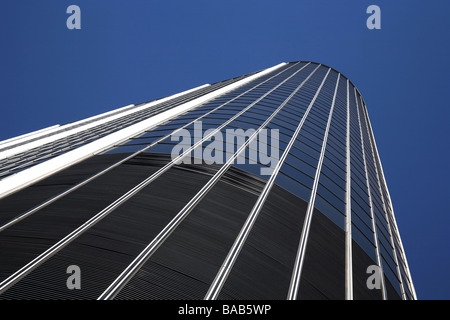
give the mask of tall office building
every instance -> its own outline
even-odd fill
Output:
[[[0,142],[0,299],[366,299],[416,299],[415,293],[365,103],[356,87],[342,74],[326,65],[300,61],[280,64],[265,70],[204,86],[161,99],[126,107],[73,123],[52,127]]]

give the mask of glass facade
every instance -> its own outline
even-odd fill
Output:
[[[157,125],[118,141],[107,149],[0,199],[0,260],[11,261],[0,266],[0,298],[131,299],[416,299],[415,293],[394,215],[365,103],[356,87],[341,73],[325,65],[303,61],[285,63],[267,73],[256,73],[220,82],[142,110],[19,153],[0,160],[0,180],[22,171],[177,106],[255,75],[252,79],[185,112],[168,118]],[[56,278],[51,272],[70,264],[81,265],[88,290],[68,291],[57,289],[65,275]],[[371,265],[379,270],[378,286],[368,286]],[[43,279],[45,283],[31,293],[30,287]]]

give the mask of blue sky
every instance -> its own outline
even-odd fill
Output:
[[[49,126],[78,120],[133,103],[138,103],[169,95],[206,83],[211,83],[269,67],[281,62],[308,60],[324,63],[342,72],[359,88],[367,104],[401,234],[418,296],[422,299],[450,299],[448,272],[450,268],[450,219],[448,202],[449,117],[450,68],[447,60],[450,55],[450,1],[429,1],[345,0],[340,1],[304,0],[151,1],[147,0],[116,1],[56,0],[35,1],[23,0],[3,3],[0,21],[0,104],[0,140]],[[81,30],[68,30],[66,26],[66,7],[76,3],[81,9]],[[381,8],[381,30],[366,29],[366,8],[373,3]]]

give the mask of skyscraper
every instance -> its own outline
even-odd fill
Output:
[[[268,69],[194,89],[161,99],[125,107],[77,122],[52,127],[0,142],[0,298],[105,299],[416,299],[415,293],[365,103],[356,87],[340,72],[321,64],[300,61],[280,64]]]

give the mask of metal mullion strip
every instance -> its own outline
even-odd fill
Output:
[[[75,239],[98,222],[111,212],[121,205],[172,167],[180,160],[191,153],[195,149],[203,144],[204,141],[207,141],[218,132],[242,114],[279,87],[305,68],[308,65],[305,65],[272,89],[267,92],[256,101],[231,118],[213,131],[212,131],[184,152],[165,165],[150,176],[131,189],[102,210],[88,220],[76,229],[24,266],[0,283],[0,294],[18,281],[46,260],[58,252],[73,240]]]
[[[382,180],[380,183],[383,183],[388,197],[389,204],[390,204],[389,208],[391,211],[390,215],[393,221],[397,237],[399,238],[399,242],[400,248],[402,252],[400,252],[401,258],[403,259],[409,279],[409,284],[410,284],[409,288],[412,294],[413,294],[413,298],[417,300],[417,296],[415,290],[412,280],[409,268],[401,239],[399,234],[397,225],[392,204],[392,202],[385,178],[378,151],[369,116],[367,110],[365,115],[367,123],[370,130],[369,136],[373,146],[374,150],[374,156],[376,157],[376,161],[375,166],[380,169],[379,175],[381,176]],[[386,212],[388,215],[387,211]],[[395,244],[394,247],[395,249]]]
[[[347,107],[346,138],[346,208],[345,231],[345,240],[346,248],[345,252],[346,270],[346,289],[345,296],[346,300],[353,300],[353,271],[352,248],[352,236],[351,203],[351,163],[350,140],[350,95],[349,90],[350,86],[348,78],[347,81]]]
[[[237,99],[267,82],[295,66],[295,64],[281,71],[269,78],[249,89],[237,96],[231,100],[224,103],[210,111],[206,113],[187,124],[175,130],[169,134],[155,141],[149,145],[140,150],[139,150],[134,153],[115,163],[96,174],[92,176],[63,192],[36,206],[22,214],[14,218],[0,227],[0,232],[32,214],[58,200],[68,194],[76,190],[102,175],[108,172],[121,164],[142,153],[153,147],[167,138],[176,133],[193,124],[197,121],[220,109],[221,108]]]
[[[128,282],[170,235],[200,201],[212,188],[232,165],[236,159],[259,134],[273,119],[282,109],[285,105],[296,92],[295,90],[271,115],[227,161],[190,201],[178,213],[134,260],[111,284],[98,298],[98,300],[106,300],[113,299]],[[318,65],[297,89],[299,89],[312,75],[319,67]],[[290,77],[276,87],[280,86],[290,78],[296,74],[306,66],[304,66]],[[270,91],[276,90],[275,88]]]
[[[300,131],[318,95],[318,92],[314,97],[304,115],[292,137],[285,149],[272,174],[265,186],[242,228],[215,278],[205,296],[205,300],[212,300],[217,298],[244,244],[272,188],[275,182],[275,180],[288,154],[297,138]],[[322,87],[331,69],[329,69],[321,84]],[[309,78],[309,77],[298,87],[297,92]]]
[[[382,202],[383,209],[384,211],[389,234],[392,248],[394,255],[394,260],[396,264],[397,273],[399,278],[401,291],[403,300],[406,300],[406,295],[402,278],[398,259],[395,246],[393,237],[391,227],[388,216],[387,208],[384,197],[382,189],[381,184],[374,151],[373,143],[370,138],[369,127],[367,121],[367,117],[364,115],[365,125],[368,133],[369,141],[371,149],[372,157],[375,169],[375,173],[377,178],[377,182]],[[361,108],[363,111],[363,115],[367,114],[367,110],[364,110],[364,107],[361,103]]]
[[[336,82],[336,84],[332,104],[330,109],[327,123],[325,131],[319,159],[317,166],[313,184],[310,199],[308,204],[300,238],[299,244],[292,273],[290,285],[287,297],[288,300],[294,300],[297,298],[301,275],[302,270],[305,258],[307,243],[309,237],[309,233],[314,210],[315,198],[316,198],[320,175],[325,154],[329,131],[330,129],[333,112],[340,78],[340,73]],[[324,82],[321,85],[317,90],[316,97],[319,95]],[[331,70],[329,68],[328,74]]]
[[[356,89],[354,89],[354,93],[355,97],[358,119],[360,131],[361,144],[365,174],[369,200],[370,204],[370,209],[372,220],[372,226],[374,234],[374,238],[376,247],[377,262],[381,272],[381,276],[382,294],[383,300],[387,300],[386,287],[385,289],[384,275],[379,248],[377,230],[373,208],[373,204],[371,194],[371,190],[368,173],[367,168],[363,136],[361,119],[358,105],[359,107],[357,96]]]
[[[54,130],[56,128],[60,127],[59,123],[58,125],[54,125],[49,127],[38,130],[28,133],[14,137],[4,140],[0,141],[0,149],[2,149],[6,144],[10,144],[13,142],[17,142],[26,138],[28,138],[34,135],[37,135],[42,133],[46,131]]]

